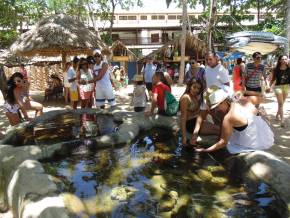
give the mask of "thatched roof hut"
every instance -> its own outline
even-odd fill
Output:
[[[49,57],[37,56],[30,58],[17,55],[16,55],[12,53],[8,50],[4,49],[5,50],[0,50],[0,64],[10,68],[14,67],[18,67],[21,64],[28,65],[45,66],[50,65],[57,64],[61,63],[61,57]]]
[[[160,60],[168,62],[176,62],[180,61],[180,38],[177,38],[173,40],[166,43],[165,45],[154,51],[148,55],[140,59],[139,58],[139,62],[143,62],[144,60],[148,58],[152,58],[156,60]],[[196,37],[189,34],[187,34],[186,39],[186,54],[185,54],[187,61],[189,58],[189,60],[193,58],[196,60],[202,60],[204,56],[207,51],[207,44],[201,40]]]
[[[0,50],[0,64],[8,67],[12,67],[17,66],[21,63],[26,64],[29,62],[29,58],[22,57],[14,54],[9,51],[10,50],[4,49],[2,50]]]
[[[112,44],[111,48],[113,55],[112,60],[115,61],[122,60],[122,56],[124,61],[133,61],[137,60],[137,58],[135,54],[124,45],[121,41],[117,40]]]
[[[107,50],[106,46],[100,39],[95,31],[90,30],[81,22],[69,16],[61,15],[54,15],[44,18],[38,22],[34,28],[27,32],[22,34],[12,45],[10,49],[13,53],[25,56],[32,56],[36,55],[45,56],[55,56],[62,55],[63,63],[66,55],[91,54],[93,49],[98,48],[102,50]]]

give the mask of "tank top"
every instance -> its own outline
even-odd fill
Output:
[[[97,81],[96,84],[96,90],[98,86],[98,90],[99,88],[103,88],[112,87],[112,85],[110,79],[110,74],[111,72],[109,68],[108,68],[107,72],[104,75],[101,80]],[[101,61],[101,62],[98,66],[96,63],[93,70],[93,74],[97,76],[99,72],[102,68],[103,63],[107,63],[103,61]]]
[[[233,132],[228,142],[227,147],[228,151],[233,154],[237,153],[248,152],[258,150],[264,150],[269,148],[273,145],[274,141],[274,135],[270,127],[266,122],[261,116],[254,115],[250,113],[241,110],[241,112],[242,116],[246,117],[248,122],[248,126],[242,131],[240,131],[233,129]]]
[[[290,84],[290,68],[288,67],[287,69],[283,70],[279,69],[277,72],[275,69],[276,85],[281,85]]]

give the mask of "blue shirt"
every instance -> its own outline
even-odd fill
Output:
[[[156,68],[157,67],[153,64],[146,64],[144,68],[144,75],[145,83],[152,83],[152,78],[155,72]]]

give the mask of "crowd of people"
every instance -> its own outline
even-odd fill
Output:
[[[226,146],[230,153],[236,153],[269,148],[273,143],[273,134],[260,106],[264,98],[264,93],[274,91],[277,98],[278,108],[276,119],[281,120],[281,127],[285,127],[283,105],[287,97],[290,80],[290,70],[288,57],[283,55],[278,58],[277,64],[270,75],[266,74],[265,66],[261,63],[262,55],[259,51],[252,55],[253,62],[245,63],[241,59],[237,59],[232,78],[233,88],[230,87],[230,79],[228,70],[223,66],[217,54],[210,51],[206,56],[206,67],[201,63],[187,63],[185,71],[186,90],[179,100],[178,110],[180,111],[180,129],[183,146],[192,146],[196,144],[199,135],[215,135],[220,138],[218,142],[206,149],[195,149],[199,152],[211,152]],[[74,58],[72,62],[66,63],[63,86],[65,101],[70,101],[73,109],[77,108],[79,101],[81,108],[90,108],[94,105],[104,109],[106,101],[113,107],[117,104],[113,89],[117,89],[128,84],[128,79],[122,67],[110,67],[104,58],[100,50],[95,50],[92,56],[85,58]],[[168,116],[177,114],[168,112],[170,98],[176,101],[171,92],[171,87],[174,82],[174,75],[168,67],[154,64],[153,59],[149,58],[142,68],[141,73],[137,73],[133,78],[134,86],[132,97],[132,103],[135,112],[144,112],[146,117],[156,114]],[[37,117],[43,113],[43,106],[29,97],[29,82],[24,71],[15,73],[11,76],[8,82],[8,92],[4,107],[11,126],[20,122],[20,110],[26,121],[30,119],[27,114],[27,110],[35,110]],[[61,81],[56,77],[52,75],[52,84],[45,92],[45,96],[49,96],[55,88],[61,86]],[[146,111],[147,102],[151,102],[149,110]],[[262,135],[259,129],[264,130]]]

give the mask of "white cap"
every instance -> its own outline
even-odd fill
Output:
[[[93,51],[93,55],[99,54],[100,56],[102,54],[101,51],[102,50],[96,49]]]

